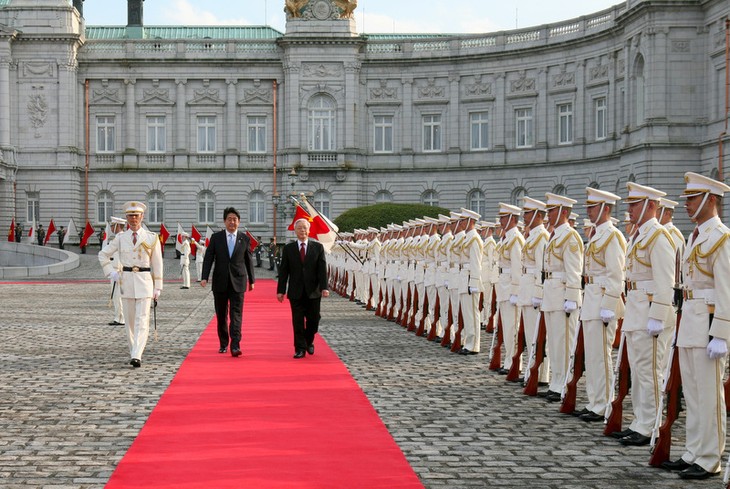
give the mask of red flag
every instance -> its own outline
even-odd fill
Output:
[[[249,238],[250,240],[250,252],[254,252],[255,249],[259,244],[258,240],[254,239],[256,238],[251,234],[249,230],[244,231]]]
[[[196,256],[197,247],[194,243],[196,242],[200,242],[201,239],[201,235],[194,225],[192,225],[191,233],[191,237],[195,242],[192,242],[191,243],[191,252],[193,256]]]
[[[44,241],[44,245],[46,245],[52,235],[56,232],[56,228],[53,219],[51,219],[47,229],[46,234]]]
[[[312,221],[312,225],[310,229],[309,236],[318,240],[324,247],[327,252],[330,252],[334,244],[337,237],[338,227],[323,214],[319,213],[305,198],[304,203],[308,212],[313,217]]]
[[[205,241],[204,246],[205,244],[206,248],[209,246],[210,240],[212,236],[213,232],[213,230],[209,227],[211,226],[206,226],[206,230]]]
[[[315,239],[320,235],[326,234],[330,232],[330,228],[320,216],[316,214],[312,217],[304,208],[297,204],[294,217],[291,223],[287,229],[290,230],[294,230],[294,223],[300,219],[305,219],[310,223],[310,227],[308,236]]]
[[[81,248],[86,247],[88,243],[88,239],[94,234],[94,229],[90,222],[87,220],[86,224],[81,241],[79,245]]]
[[[162,238],[161,242],[162,242],[163,247],[171,234],[169,232],[164,225],[164,223],[161,223],[160,228],[160,235]]]
[[[15,221],[13,217],[12,219],[8,236],[8,241],[10,242],[14,242],[15,240]]]
[[[308,213],[298,204],[295,209],[295,214],[290,224],[287,229],[293,232],[294,228],[294,224],[297,220],[302,219],[307,219],[311,224],[312,219],[309,213]]]

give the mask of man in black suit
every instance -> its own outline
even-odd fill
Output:
[[[282,302],[286,293],[290,303],[294,335],[295,358],[304,358],[305,352],[314,355],[314,337],[317,332],[320,318],[320,305],[321,297],[329,297],[326,263],[324,247],[316,240],[308,239],[310,224],[306,219],[300,219],[295,222],[294,227],[297,239],[289,243],[283,248],[278,276],[277,301]]]
[[[213,234],[204,257],[201,286],[206,287],[211,268],[215,262],[212,284],[220,345],[219,353],[226,353],[230,341],[230,349],[232,357],[237,357],[242,354],[240,349],[242,312],[247,282],[249,291],[253,290],[255,281],[250,241],[245,233],[238,231],[240,220],[240,214],[234,207],[224,209],[224,221],[226,229]],[[227,323],[230,308],[230,325]]]

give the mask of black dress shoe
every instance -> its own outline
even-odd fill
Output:
[[[578,417],[580,418],[580,419],[587,422],[593,422],[602,421],[604,420],[604,416],[593,412],[589,412]]]
[[[242,355],[242,353],[240,349],[231,349],[231,356],[234,357],[238,357]]]
[[[441,342],[443,338],[438,336],[436,336],[435,338],[434,336],[433,342]]]
[[[310,355],[314,355],[315,349],[313,344],[310,344],[307,348],[307,353]]]
[[[622,431],[614,432],[611,433],[610,436],[617,439],[621,439],[634,433],[635,433],[632,429],[628,428],[628,429]]]
[[[501,368],[497,370],[497,373],[503,375],[507,375],[509,373],[509,369],[503,368]]]
[[[109,321],[108,325],[124,325],[124,323],[119,322],[115,320],[110,322]]]
[[[132,358],[129,363],[135,368],[139,368],[141,365],[141,361],[138,359]]]
[[[221,353],[226,353],[227,351],[227,347],[221,347],[218,352]]]
[[[651,438],[648,436],[643,435],[637,432],[635,432],[620,439],[619,440],[620,443],[625,446],[642,446],[649,445]]]
[[[549,385],[549,383],[547,382],[538,382],[538,386],[541,387],[545,387]]]
[[[189,289],[189,287],[183,286],[181,286],[180,289]]]
[[[586,408],[584,408],[580,411],[576,410],[571,413],[574,416],[580,417],[581,416],[587,414],[591,411]]]
[[[719,475],[719,472],[709,472],[707,471],[697,464],[693,464],[686,469],[679,472],[679,477],[683,479],[687,479],[698,480],[705,479],[714,476]]]
[[[458,353],[462,355],[476,355],[480,352],[473,351],[466,348],[461,348]]]
[[[558,402],[562,400],[562,397],[560,393],[556,392],[551,392],[544,398],[549,402]]]
[[[679,460],[673,461],[665,461],[661,463],[660,467],[667,470],[674,471],[682,471],[691,467],[692,464],[685,461],[681,458],[677,459]]]
[[[293,357],[293,358],[297,359],[306,357],[305,356],[305,351],[303,350],[299,350],[301,351],[296,351],[296,352]]]

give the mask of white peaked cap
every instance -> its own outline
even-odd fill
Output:
[[[546,193],[546,207],[549,209],[554,207],[561,206],[567,208],[572,208],[577,201],[568,197],[562,195],[551,193]]]
[[[482,217],[480,214],[474,211],[469,209],[461,208],[461,217],[463,218],[467,218],[471,219],[478,220]]]
[[[112,216],[110,218],[111,224],[127,225],[127,221],[124,219]]]
[[[525,212],[530,211],[535,211],[533,210],[539,211],[546,212],[546,204],[543,202],[524,195],[523,200],[523,209]]]
[[[568,220],[576,221],[577,220],[579,216],[577,213],[573,212],[572,211],[569,215]]]
[[[128,201],[123,204],[123,209],[126,214],[143,214],[146,210],[146,205],[142,203],[135,201]]]
[[[612,193],[594,188],[590,187],[586,187],[586,206],[591,206],[601,204],[605,204],[614,205],[621,200],[621,197]]]
[[[679,205],[679,203],[675,201],[669,199],[663,198],[661,198],[659,202],[659,207],[670,209],[674,210],[677,205]]]
[[[686,188],[682,196],[684,198],[702,194],[703,193],[708,193],[722,197],[726,191],[730,191],[730,187],[722,182],[713,179],[693,172],[687,172],[685,175]]]
[[[521,215],[521,209],[513,205],[508,204],[504,203],[499,203],[499,209],[498,213],[500,216],[505,215],[513,215],[517,216]]]
[[[641,185],[634,182],[627,182],[627,188],[629,192],[626,202],[630,204],[631,203],[643,200],[659,201],[661,198],[666,196],[666,193],[651,187]]]

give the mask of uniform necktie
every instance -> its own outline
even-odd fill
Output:
[[[693,232],[692,235],[692,242],[694,243],[697,238],[699,234],[699,229],[700,228],[696,227]]]
[[[228,245],[229,257],[231,257],[234,249],[234,245],[233,234],[228,234]]]
[[[306,250],[305,249],[305,245],[306,244],[302,243],[300,245],[300,258],[302,263],[304,263],[305,259]]]
[[[137,241],[137,233],[135,232],[133,232],[133,240],[132,238],[133,245],[136,245]]]

